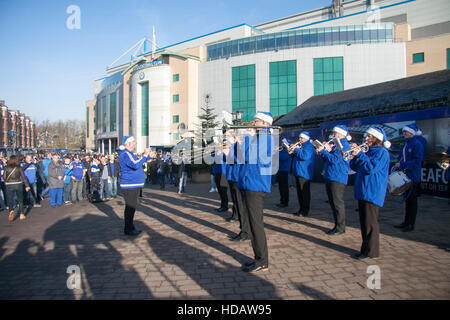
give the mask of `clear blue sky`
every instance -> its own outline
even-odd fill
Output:
[[[257,1],[227,0],[221,1],[209,0],[183,1],[179,0],[165,1],[139,0],[41,0],[37,1],[11,0],[0,0],[0,100],[5,100],[9,108],[17,109],[32,117],[33,121],[74,119],[85,120],[85,101],[93,98],[92,84],[94,79],[104,76],[106,67],[144,36],[152,37],[152,26],[155,26],[157,45],[162,47],[198,36],[243,23],[254,25],[332,4],[330,0],[261,0]],[[81,30],[71,30],[66,27],[66,21],[71,15],[65,12],[70,5],[78,5],[81,11]]]

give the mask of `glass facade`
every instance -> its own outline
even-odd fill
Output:
[[[343,58],[344,57],[328,57],[326,58],[317,58],[313,59],[314,67],[314,95],[322,95],[344,90]]]
[[[413,63],[419,63],[424,62],[424,54],[423,52],[421,53],[417,53],[413,54]]]
[[[142,136],[148,136],[149,134],[149,130],[148,126],[149,122],[149,86],[148,82],[140,83],[141,87],[141,106],[142,104],[141,112],[141,116]]]
[[[110,95],[110,132],[112,132],[116,131],[116,94],[115,92],[111,94]]]
[[[296,48],[339,45],[385,42],[393,42],[393,29],[394,27],[392,23],[381,23],[379,24],[373,24],[342,26],[322,28],[307,29],[286,31],[281,32],[250,37],[215,44],[207,47],[207,61],[226,58],[232,56],[236,56],[261,52]]]
[[[269,70],[270,82],[270,111],[274,117],[277,116],[286,114],[297,107],[297,67],[296,60],[289,60],[291,61],[271,62],[270,65]]]
[[[235,67],[232,68],[232,112],[237,112],[235,111],[241,110],[243,113],[242,121],[254,120],[253,119],[256,110],[255,95],[255,64],[250,65]]]
[[[102,115],[102,132],[106,132],[106,120],[107,120],[106,116],[107,112],[106,107],[106,96],[104,96],[101,99],[102,108],[101,106]]]

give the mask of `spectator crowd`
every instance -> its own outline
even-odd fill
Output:
[[[41,207],[41,201],[48,197],[51,208],[68,205],[83,201],[89,201],[96,202],[109,200],[118,196],[120,181],[120,171],[117,153],[112,155],[78,153],[66,154],[49,152],[44,155],[34,154],[20,155],[11,155],[8,159],[0,155],[0,211],[9,210],[9,221],[14,221],[18,215],[20,220],[24,220],[32,207]],[[161,189],[165,189],[167,184],[178,188],[178,193],[185,193],[187,180],[191,175],[189,165],[175,163],[168,151],[164,153],[159,150],[156,157],[144,163],[143,168],[147,178],[146,182],[150,184],[159,184]]]

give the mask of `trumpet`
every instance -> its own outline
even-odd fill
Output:
[[[317,149],[320,146],[324,147],[328,152],[328,150],[327,149],[332,147],[332,145],[331,144],[335,142],[335,138],[330,139],[328,142],[324,143],[319,142],[321,141],[316,140],[312,141],[313,146]]]
[[[341,152],[344,160],[345,161],[353,159],[354,157],[353,153],[355,149],[359,148],[365,153],[369,150],[369,146],[365,143],[356,147],[344,152]]]
[[[293,154],[294,150],[298,147],[298,148],[302,148],[302,142],[300,141],[297,142],[288,146],[287,151],[289,154]]]

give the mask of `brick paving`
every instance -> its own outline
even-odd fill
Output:
[[[32,208],[25,221],[8,222],[7,211],[0,212],[0,299],[287,299],[309,300],[322,299],[450,299],[450,213],[448,201],[424,195],[419,198],[419,211],[415,231],[406,234],[392,227],[403,220],[404,206],[388,195],[385,207],[380,210],[381,237],[380,242],[381,257],[375,260],[357,261],[350,256],[358,251],[361,243],[358,215],[352,187],[346,189],[347,230],[343,236],[329,236],[325,232],[333,226],[331,211],[326,197],[324,184],[312,183],[312,206],[309,218],[294,217],[291,213],[298,209],[295,188],[290,188],[290,207],[282,209],[276,207],[279,197],[277,186],[273,187],[272,193],[265,201],[265,222],[269,248],[270,270],[262,273],[246,274],[240,270],[241,264],[253,256],[250,242],[232,243],[227,238],[239,231],[239,222],[225,222],[230,213],[220,214],[214,211],[220,204],[217,193],[209,193],[209,184],[188,184],[186,194],[178,195],[175,187],[167,186],[165,191],[156,186],[147,186],[135,217],[135,226],[144,231],[137,238],[130,238],[122,235],[124,202],[121,197],[98,205],[86,202],[52,209],[44,199],[42,208]],[[81,289],[69,290],[65,284],[69,275],[65,272],[70,265],[79,265],[81,273]],[[367,280],[370,275],[367,271],[369,265],[378,265],[381,272],[381,289],[367,289]]]

